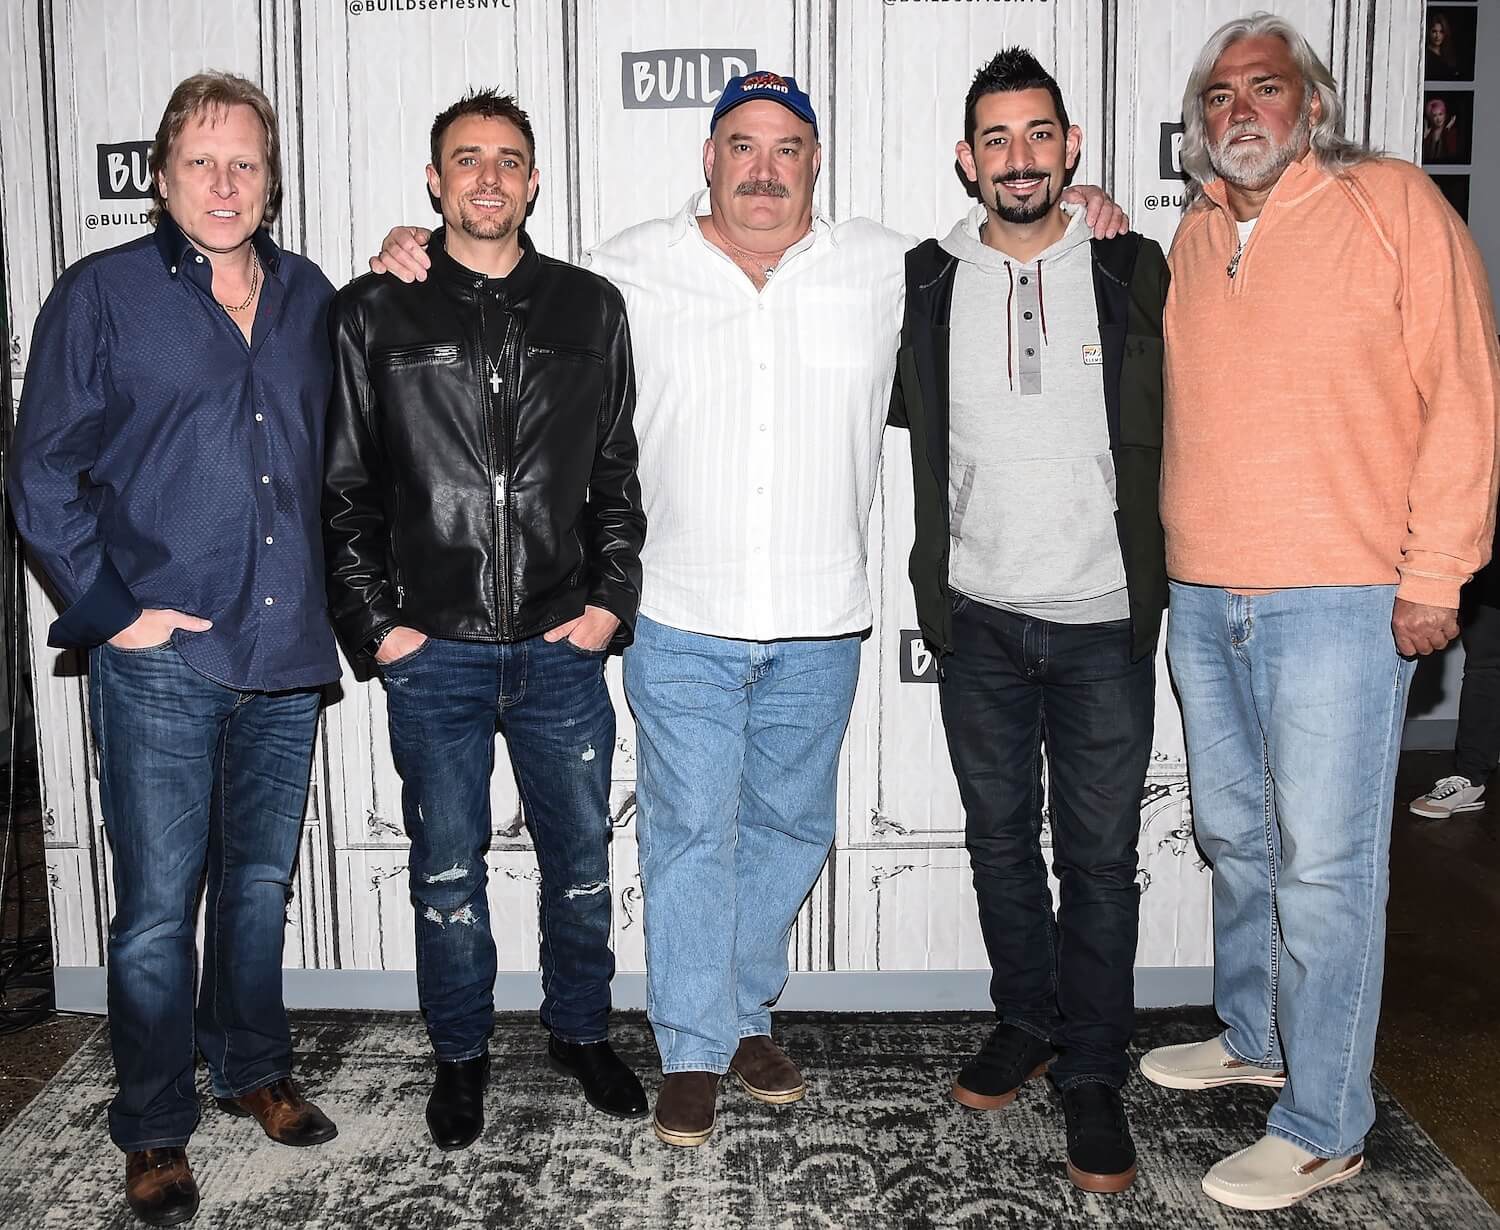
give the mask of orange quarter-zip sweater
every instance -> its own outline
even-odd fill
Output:
[[[1460,586],[1488,559],[1496,507],[1500,374],[1494,313],[1483,262],[1468,232],[1425,173],[1409,163],[1381,157],[1331,177],[1308,155],[1288,168],[1268,198],[1234,271],[1227,272],[1240,242],[1221,180],[1207,185],[1207,201],[1184,217],[1170,252],[1171,284],[1165,312],[1165,421],[1161,496],[1169,575],[1176,580],[1240,590],[1397,583],[1400,598],[1456,608]]]

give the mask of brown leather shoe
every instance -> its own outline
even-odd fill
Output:
[[[806,1087],[799,1069],[768,1035],[742,1037],[729,1068],[750,1096],[767,1104],[787,1104],[803,1099]]]
[[[166,1147],[126,1153],[126,1198],[130,1208],[141,1221],[154,1226],[171,1226],[192,1218],[199,1206],[199,1192],[188,1162],[185,1149],[181,1147]]]
[[[297,1147],[317,1145],[332,1139],[337,1135],[337,1128],[316,1105],[304,1099],[292,1078],[283,1077],[259,1089],[233,1099],[220,1098],[215,1099],[222,1110],[237,1117],[253,1117],[258,1121],[269,1138],[281,1144]]]
[[[653,1122],[654,1132],[663,1143],[680,1147],[694,1147],[704,1144],[711,1134],[716,1120],[716,1102],[720,1078],[718,1073],[700,1071],[684,1071],[665,1075],[657,1097]]]

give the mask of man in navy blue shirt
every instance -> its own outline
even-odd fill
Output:
[[[319,514],[324,420],[332,372],[325,323],[333,288],[313,263],[277,247],[268,234],[282,199],[275,113],[263,92],[246,79],[211,72],[184,80],[170,97],[152,152],[155,233],[77,262],[59,280],[38,318],[17,424],[9,486],[18,528],[61,602],[48,644],[89,651],[90,711],[116,895],[108,948],[109,1029],[120,1088],[108,1111],[112,1139],[127,1154],[126,1195],[131,1208],[151,1225],[191,1218],[199,1199],[184,1147],[200,1116],[194,1082],[194,1045],[205,1056],[220,1108],[257,1119],[270,1137],[287,1145],[319,1144],[337,1130],[295,1087],[281,978],[284,921],[303,817],[321,688],[340,673],[326,611]],[[203,974],[194,1012],[194,908],[206,867]]]

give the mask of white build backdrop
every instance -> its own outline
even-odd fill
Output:
[[[677,210],[701,182],[700,151],[710,108],[727,76],[753,66],[792,72],[816,100],[825,144],[819,204],[837,218],[864,214],[910,234],[944,233],[969,203],[953,166],[965,92],[976,66],[1006,44],[1025,43],[1055,72],[1085,139],[1080,179],[1109,187],[1145,234],[1169,244],[1183,200],[1176,160],[1182,84],[1195,53],[1217,24],[1254,6],[1229,0],[778,0],[707,4],[689,0],[38,0],[4,5],[3,226],[13,388],[23,385],[32,325],[47,290],[66,264],[142,233],[148,207],[145,150],[174,82],[205,67],[235,70],[261,82],[278,107],[286,150],[286,201],[277,238],[318,262],[336,285],[356,274],[391,223],[432,221],[423,175],[431,117],[472,84],[498,85],[516,93],[535,123],[542,189],[528,230],[541,250],[572,259],[622,226]],[[984,966],[957,798],[904,569],[912,528],[905,434],[891,431],[871,530],[870,579],[877,606],[841,770],[837,846],[793,936],[797,971],[978,971]],[[397,778],[389,754],[382,690],[347,674],[323,715],[287,941],[286,966],[321,971],[409,971],[414,958]],[[53,606],[34,577],[27,590],[55,950],[64,1002],[96,1003],[110,904],[109,852],[103,836],[81,658],[45,647]],[[1162,668],[1154,758],[1142,801],[1142,984],[1166,970],[1200,971],[1211,962],[1208,876],[1194,849],[1180,723]],[[1286,0],[1266,6],[1294,20],[1327,58],[1347,94],[1350,131],[1404,157],[1415,149],[1422,0]],[[494,776],[490,898],[503,971],[535,970],[537,871],[509,766],[501,756]],[[622,702],[613,791],[615,943],[622,972],[643,969],[633,796],[633,730]],[[330,1003],[410,1001],[410,979],[394,973],[371,1001],[369,982],[342,975],[303,977],[298,1001]],[[954,1001],[951,980],[882,979],[890,1006]],[[801,984],[844,988],[802,1002],[849,1003],[846,981]],[[981,1002],[985,980],[974,974],[958,1000]]]

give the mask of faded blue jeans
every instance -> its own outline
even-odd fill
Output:
[[[611,909],[608,850],[611,832],[607,802],[616,722],[603,675],[603,654],[581,650],[565,639],[549,643],[540,636],[510,644],[433,639],[379,670],[386,693],[393,758],[403,783],[403,814],[410,845],[409,884],[415,915],[418,995],[435,1056],[447,1062],[484,1054],[493,1026],[497,959],[486,892],[491,825],[490,790],[497,727],[504,734],[541,875],[539,916],[543,1022],[561,1041],[591,1043],[606,1038],[614,957],[609,945]]]
[[[1395,586],[1299,588],[1252,596],[1173,582],[1167,641],[1170,667],[1181,696],[1196,837],[1213,869],[1216,1010],[1226,1027],[1222,1040],[1229,1053],[1248,1064],[1287,1071],[1287,1081],[1268,1119],[1268,1131],[1322,1157],[1343,1157],[1360,1151],[1375,1115],[1370,1076],[1382,991],[1393,791],[1412,664],[1398,656],[1391,631]]]
[[[90,652],[90,718],[98,754],[102,811],[113,858],[114,913],[109,928],[107,986],[110,1038],[119,1085],[108,1114],[111,1139],[125,1151],[186,1145],[200,1115],[194,1079],[195,1045],[203,1053],[216,1097],[241,1096],[291,1073],[291,1038],[282,995],[283,930],[302,826],[320,698],[316,689],[271,693],[237,691],[199,675],[170,644],[136,651],[101,645]],[[206,872],[203,955],[194,1021],[195,905]]]
[[[625,689],[637,724],[637,810],[647,964],[647,1007],[665,1072],[695,1071],[726,1072],[741,1037],[770,1034],[770,1010],[789,977],[788,944],[794,919],[824,865],[836,830],[837,762],[852,705],[860,657],[859,637],[761,643],[684,632],[641,617],[625,657]]]

